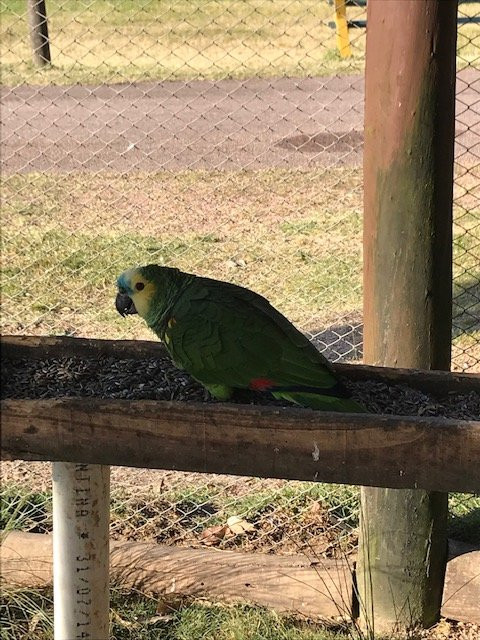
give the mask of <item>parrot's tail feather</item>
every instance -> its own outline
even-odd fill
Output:
[[[275,385],[271,390],[272,392],[281,393],[298,393],[302,394],[305,393],[326,396],[332,396],[336,398],[349,398],[350,394],[344,385],[340,381],[338,383],[328,388],[302,385],[285,385],[279,386]]]
[[[292,392],[276,391],[271,394],[278,399],[284,399],[304,407],[325,411],[333,411],[349,413],[365,413],[368,411],[354,400],[350,398],[336,397],[326,394],[324,389],[321,394],[317,392],[313,393],[303,391],[301,392]]]

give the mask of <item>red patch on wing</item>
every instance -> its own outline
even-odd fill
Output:
[[[264,378],[259,378],[250,380],[249,389],[257,391],[263,391],[268,389],[274,386],[274,381]]]

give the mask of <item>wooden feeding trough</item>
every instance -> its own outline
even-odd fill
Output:
[[[218,403],[104,399],[98,398],[7,399],[2,401],[2,450],[4,458],[75,462],[266,477],[399,488],[420,488],[438,491],[480,492],[480,416],[475,420],[446,419],[441,417],[327,413],[302,408]],[[166,355],[162,345],[156,342],[93,340],[59,337],[4,337],[1,344],[3,358],[29,360],[64,357],[90,357],[111,356],[124,359],[137,359]],[[433,395],[480,393],[480,377],[472,374],[419,371],[344,364],[336,365],[338,372],[353,381],[375,380],[391,385],[406,385]]]
[[[53,467],[54,502],[53,573],[55,608],[55,639],[65,639],[79,626],[92,637],[108,638],[109,545],[108,540],[108,465],[114,465],[402,488],[419,488],[437,491],[480,492],[480,421],[415,416],[328,413],[293,407],[222,403],[111,399],[99,397],[51,397],[36,399],[10,397],[2,401],[2,457],[9,459],[56,461]],[[317,606],[318,615],[334,615],[336,610],[354,618],[359,612],[349,564],[316,570],[306,566],[295,569],[302,573],[302,583],[316,586],[308,596],[293,579],[276,589],[278,565],[270,567],[263,567],[259,575],[261,591],[250,588],[246,599],[286,609],[298,602],[310,615]],[[165,350],[159,342],[93,340],[69,338],[3,337],[1,345],[6,370],[20,360],[22,373],[35,368],[35,361],[61,360],[66,357],[94,361],[106,357],[126,361],[165,357]],[[467,374],[393,369],[358,365],[336,365],[339,374],[354,382],[377,381],[389,386],[405,385],[435,396],[480,394],[480,377]],[[41,561],[43,568],[51,566],[51,540],[15,534],[6,538],[2,550],[3,560],[15,575],[26,575]],[[185,561],[181,552],[146,548],[121,550],[121,573],[145,582],[149,574],[140,558],[157,558],[168,575]],[[459,575],[447,571],[446,593],[451,603],[444,615],[471,616],[477,588],[472,581],[466,598],[452,600],[466,574],[463,568]],[[234,555],[225,560],[225,580],[231,573],[230,562],[243,567],[245,559]],[[199,550],[192,550],[195,569],[197,576],[201,574]],[[240,574],[234,576],[232,597],[245,597],[236,586]],[[117,549],[111,548],[110,571],[115,573]],[[213,559],[207,550],[202,566],[208,572]],[[155,568],[154,582],[158,588],[161,571]],[[38,546],[48,548],[39,560]],[[343,594],[340,602],[331,596],[332,592]],[[223,583],[222,594],[230,593]],[[288,566],[288,576],[295,567]]]

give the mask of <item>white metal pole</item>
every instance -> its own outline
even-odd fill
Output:
[[[54,640],[108,640],[109,630],[109,492],[110,467],[105,466],[75,463],[54,462],[52,466],[53,492],[54,631]]]

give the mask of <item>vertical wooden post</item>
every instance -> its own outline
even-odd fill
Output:
[[[346,13],[346,0],[335,0],[335,14],[336,36],[337,48],[342,58],[351,57],[351,51],[349,39],[348,23]]]
[[[451,345],[452,221],[456,33],[457,0],[369,0],[367,7],[366,95],[364,172],[365,188],[364,251],[364,291],[365,361],[372,364],[429,369],[449,369]],[[418,625],[428,627],[439,619],[447,550],[446,543],[447,495],[422,491],[363,488],[359,559],[357,577],[364,626],[381,633]]]
[[[51,63],[51,58],[49,42],[48,27],[46,8],[45,0],[27,0],[28,10],[28,15],[33,62],[35,66],[44,66]]]

